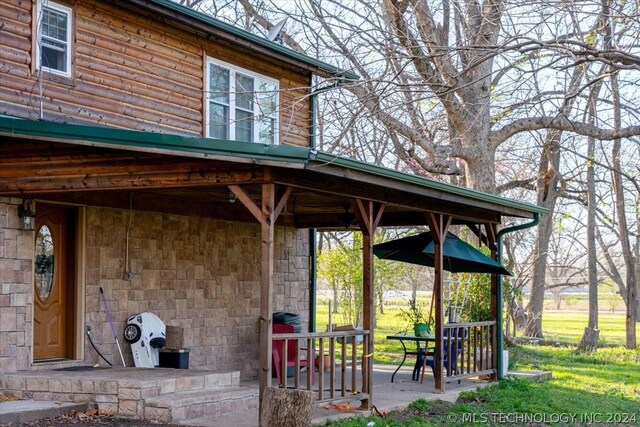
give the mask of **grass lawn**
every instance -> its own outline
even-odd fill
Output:
[[[543,331],[546,339],[574,342],[579,342],[581,338],[588,319],[588,312],[584,311],[554,311],[546,310],[543,315]],[[599,313],[599,316],[600,344],[611,344],[624,345],[625,341],[625,315],[621,312],[616,314],[606,313]]]
[[[386,340],[386,336],[405,331],[408,327],[397,317],[401,307],[406,307],[407,301],[400,299],[388,299],[385,305],[385,313],[376,315],[377,326],[375,333],[375,344],[376,348],[375,361],[379,363],[397,363],[398,354],[402,354],[402,348],[399,342],[390,342]],[[584,311],[559,311],[545,310],[543,317],[543,331],[546,339],[574,342],[579,342],[587,322],[588,313]],[[625,345],[625,318],[623,313],[599,313],[600,339],[600,344],[608,344]],[[328,323],[328,306],[326,298],[318,298],[317,311],[317,331],[325,330]],[[337,325],[342,325],[340,316],[334,314],[332,322]],[[429,297],[423,296],[422,303],[428,307]]]
[[[392,413],[384,419],[378,417],[350,419],[328,423],[329,426],[362,427],[373,421],[375,426],[400,426],[471,425],[475,422],[490,425],[640,425],[640,350],[627,350],[621,347],[600,349],[594,354],[585,354],[570,348],[519,346],[510,349],[510,368],[518,370],[547,370],[552,372],[554,380],[542,383],[534,383],[527,380],[509,379],[475,392],[463,393],[455,404],[439,401],[417,400],[406,410]],[[399,343],[389,343],[385,336],[401,332],[406,329],[397,315],[405,300],[388,300],[385,307],[385,314],[377,316],[377,326],[375,332],[375,362],[380,363],[396,363],[402,351]],[[587,311],[556,311],[546,310],[543,319],[543,330],[547,339],[575,342],[579,341],[587,321]],[[599,313],[600,343],[624,344],[624,314]],[[320,298],[317,307],[318,330],[325,330],[328,320],[328,305]],[[333,324],[343,324],[338,316],[333,316]],[[526,422],[523,414],[528,414],[531,422]]]
[[[331,426],[365,426],[372,421],[377,426],[401,426],[470,425],[477,423],[489,425],[640,425],[640,350],[627,350],[620,347],[601,349],[595,354],[585,354],[569,348],[518,346],[511,349],[511,359],[519,370],[539,369],[550,370],[555,378],[542,384],[520,379],[509,379],[477,391],[462,393],[456,403],[420,400],[413,403],[409,409],[390,413],[386,418],[375,417],[350,419],[326,423]]]

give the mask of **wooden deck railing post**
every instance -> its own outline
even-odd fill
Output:
[[[292,191],[291,187],[286,187],[280,193],[276,204],[276,191],[275,184],[269,182],[272,177],[272,172],[270,168],[264,168],[264,179],[268,182],[262,185],[261,204],[257,204],[246,190],[238,185],[229,185],[228,188],[259,222],[261,226],[261,280],[260,300],[261,304],[259,322],[259,384],[260,415],[262,411],[262,406],[265,389],[271,386],[272,342],[272,305],[274,258],[274,232],[276,219],[282,211]],[[283,382],[286,388],[286,368],[283,375]],[[260,427],[264,425],[263,420],[259,420]]]
[[[260,413],[262,413],[262,405],[265,389],[271,386],[271,376],[272,330],[271,323],[273,284],[274,254],[274,222],[272,215],[275,202],[275,186],[272,184],[264,184],[262,190],[262,198],[261,245],[261,295],[260,326]],[[286,386],[286,368],[282,375],[285,388]],[[284,357],[286,360],[286,352]]]
[[[370,334],[369,338],[365,338],[363,345],[363,373],[363,392],[368,393],[370,398],[362,401],[362,409],[370,409],[372,405],[372,360],[374,349],[374,341],[373,336],[375,325],[375,306],[373,282],[373,247],[375,231],[382,216],[384,209],[384,205],[370,201],[364,201],[357,198],[354,202],[356,215],[363,238],[363,323],[364,329],[368,330]]]
[[[497,275],[493,274],[491,276],[491,319],[497,322],[499,317],[502,315],[502,301],[499,300],[498,279]],[[497,234],[497,225],[493,223],[490,223],[485,225],[487,236],[487,243],[490,250],[492,259],[497,260],[497,242],[496,238]],[[496,368],[498,364],[498,357],[502,357],[497,352],[498,333],[502,333],[494,327],[491,336],[491,345],[492,349],[491,358],[493,367]],[[497,369],[495,374],[491,375],[491,380],[496,380],[498,377]]]
[[[364,401],[370,398],[363,383],[363,388],[357,388],[357,379],[359,366],[358,359],[359,350],[358,339],[362,337],[363,348],[367,348],[367,342],[370,338],[370,330],[350,330],[348,331],[340,331],[300,333],[279,333],[271,336],[275,340],[281,341],[283,347],[282,354],[288,353],[290,346],[298,347],[300,342],[305,343],[307,347],[305,351],[300,348],[295,362],[294,389],[305,389],[315,393],[319,404],[342,400],[346,397]],[[286,373],[288,369],[294,368],[291,364],[292,360],[282,357],[279,365],[281,372]],[[331,364],[325,367],[323,349],[328,348],[327,357],[331,359]],[[340,346],[342,359],[340,364],[336,364],[336,353]],[[306,381],[303,385],[301,370],[306,367]],[[283,387],[287,386],[287,377],[285,373],[281,377]],[[314,356],[318,356],[317,363],[314,364]],[[346,372],[351,369],[350,379]],[[316,374],[314,365],[317,365],[318,372]],[[328,372],[328,381],[324,377]]]
[[[443,362],[443,317],[444,313],[443,306],[443,259],[442,246],[452,218],[441,214],[427,213],[426,217],[435,246],[434,263],[434,281],[433,294],[435,309],[435,337],[436,339],[434,351],[435,377],[435,385],[436,391],[445,392],[445,383],[442,378]]]

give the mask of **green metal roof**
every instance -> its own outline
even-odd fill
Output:
[[[351,80],[357,80],[360,78],[356,73],[341,69],[312,57],[302,54],[265,38],[251,33],[185,6],[170,0],[146,0],[147,2],[155,4],[172,11],[199,21],[216,29],[221,30],[233,36],[241,39],[292,59],[305,64],[322,72],[336,77],[340,77]],[[127,0],[136,5],[142,3],[137,1]]]
[[[29,120],[0,116],[0,133],[15,135],[34,136],[64,142],[77,141],[120,146],[124,149],[138,147],[165,151],[177,155],[188,153],[198,153],[201,157],[214,156],[225,156],[285,162],[304,163],[308,160],[308,149],[302,147],[286,146],[276,146],[244,142],[214,139],[120,129],[108,127],[88,126]]]
[[[318,171],[318,166],[324,164],[374,175],[476,200],[533,213],[545,214],[550,213],[548,209],[534,205],[433,180],[358,161],[321,152],[307,148],[282,145],[272,145],[186,136],[100,127],[27,120],[0,115],[0,134],[7,135],[33,137],[63,142],[94,143],[134,150],[142,148],[178,156],[197,154],[201,157],[228,157],[228,162],[237,159],[248,159],[280,163],[284,168],[289,164],[299,164]]]
[[[417,176],[348,158],[341,157],[333,155],[327,153],[319,152],[314,160],[330,164],[341,167],[387,177],[396,180],[414,184],[421,186],[478,200],[497,204],[534,213],[545,214],[551,212],[546,208],[531,204],[501,197],[496,195],[453,185],[423,177]]]

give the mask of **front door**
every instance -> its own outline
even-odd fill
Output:
[[[34,274],[34,360],[66,358],[73,358],[75,273],[75,209],[38,203],[36,211]]]

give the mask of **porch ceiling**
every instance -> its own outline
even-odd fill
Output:
[[[426,224],[425,212],[440,213],[452,216],[455,223],[500,223],[502,216],[532,217],[534,213],[544,213],[542,208],[432,181],[298,147],[267,147],[256,144],[228,143],[204,139],[97,128],[89,134],[84,126],[40,124],[38,131],[16,132],[2,126],[8,119],[0,118],[0,174],[0,195],[5,195],[109,207],[128,208],[131,199],[134,209],[181,214],[188,214],[237,221],[256,221],[241,203],[229,203],[227,185],[241,185],[257,203],[261,196],[261,184],[271,182],[282,188],[291,186],[292,192],[277,223],[298,228],[357,228],[353,200],[360,199],[382,203],[386,206],[379,226],[413,226]],[[15,121],[27,129],[29,121]]]

